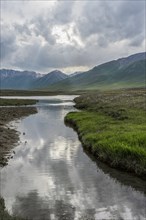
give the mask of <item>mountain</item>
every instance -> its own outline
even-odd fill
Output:
[[[60,71],[58,70],[54,70],[56,71],[53,71],[47,74],[40,78],[36,79],[33,83],[32,87],[34,88],[38,88],[41,89],[47,87],[49,85],[51,85],[64,79],[68,78],[68,76]]]
[[[84,72],[78,71],[70,74],[69,73],[69,77],[72,77],[80,74]]]
[[[23,89],[27,90],[36,89],[42,89],[54,91],[71,91],[82,90],[105,89],[111,89],[133,87],[140,87],[145,86],[146,68],[146,54],[144,51],[143,53],[133,54],[133,55],[115,60],[96,66],[90,70],[85,72],[78,72],[74,73],[69,76],[65,74],[58,70],[53,71],[45,75],[38,74],[34,72],[26,71],[19,71],[3,69],[0,70],[0,89]]]
[[[53,85],[47,88],[50,90],[81,90],[102,89],[118,88],[131,87],[138,87],[145,86],[146,62],[146,53],[138,53],[140,54],[135,54],[128,57],[115,60],[96,66],[92,69],[86,72],[73,76]]]
[[[129,56],[126,58],[121,58],[117,60],[119,63],[121,68],[122,67],[126,65],[130,64],[134,62],[146,59],[146,53],[144,52],[145,53],[140,53]]]
[[[32,82],[42,76],[41,75],[41,74],[35,72],[27,71],[20,71],[5,69],[0,69],[0,88],[3,89],[27,89],[31,87]]]
[[[53,84],[57,82],[67,78],[68,76],[60,71],[56,70],[49,73],[45,75],[40,74],[35,72],[25,71],[20,71],[4,69],[0,69],[0,88],[3,89],[19,89],[17,90],[25,89],[23,90],[32,89],[41,89]]]

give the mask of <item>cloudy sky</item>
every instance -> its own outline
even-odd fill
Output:
[[[33,70],[37,72],[46,73],[55,69],[59,69],[67,73],[78,71],[86,70],[98,64],[125,56],[144,51],[145,49],[145,0],[116,0],[84,1],[86,0],[74,1],[66,0],[66,1],[18,0],[17,1],[11,0],[1,0],[1,40],[0,45],[1,51],[1,68],[9,68],[23,70]]]

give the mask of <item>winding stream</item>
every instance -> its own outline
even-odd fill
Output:
[[[14,123],[14,125],[20,133],[20,143],[15,149],[14,157],[10,160],[8,165],[0,170],[1,176],[1,195],[4,199],[7,210],[12,214],[16,214],[32,220],[99,220],[103,219],[128,220],[142,220],[146,219],[146,211],[145,206],[146,202],[146,198],[144,182],[138,178],[129,175],[123,172],[117,171],[99,162],[97,163],[85,153],[75,131],[64,124],[64,116],[69,112],[75,110],[72,103],[73,96],[57,96],[45,99],[45,96],[37,105],[38,113],[30,116]]]

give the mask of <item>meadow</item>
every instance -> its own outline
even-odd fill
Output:
[[[118,90],[102,92],[94,92],[91,94],[82,95],[79,97],[75,98],[76,107],[82,111],[76,112],[72,112],[68,114],[65,118],[65,122],[69,125],[73,127],[77,130],[79,137],[84,147],[90,151],[97,159],[103,161],[113,167],[127,171],[135,174],[145,179],[146,177],[146,109],[146,94],[144,89],[125,89],[121,90]]]
[[[37,101],[38,100],[34,100],[20,99],[10,99],[0,98],[0,106],[15,106],[30,105],[35,105]]]

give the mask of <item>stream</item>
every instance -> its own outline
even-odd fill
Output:
[[[146,219],[146,190],[144,181],[125,172],[115,170],[97,161],[85,152],[79,140],[76,132],[71,128],[67,127],[64,123],[64,118],[67,113],[71,111],[78,111],[73,107],[74,103],[72,101],[75,96],[54,96],[50,97],[39,97],[39,101],[36,105],[38,113],[27,117],[11,124],[20,132],[20,143],[12,150],[13,158],[9,160],[8,165],[0,170],[1,196],[4,198],[6,207],[10,214],[14,214],[32,220],[103,220],[107,219],[114,220],[142,220]]]

